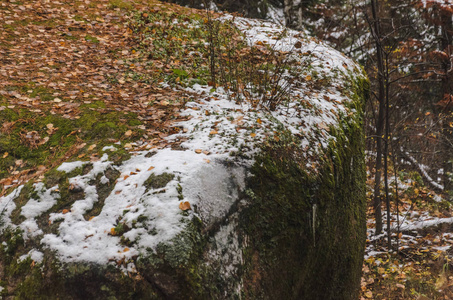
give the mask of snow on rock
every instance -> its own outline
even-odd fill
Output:
[[[212,87],[195,84],[186,91],[198,96],[186,104],[186,109],[181,113],[189,119],[174,125],[181,128],[181,132],[168,137],[169,143],[178,139],[184,140],[179,150],[168,148],[134,152],[131,158],[120,165],[114,165],[105,153],[99,161],[89,162],[84,161],[64,162],[56,171],[68,173],[88,165],[92,167],[88,173],[69,178],[70,188],[83,194],[82,199],[75,200],[67,210],[54,211],[49,214],[49,222],[57,227],[57,233],[44,232],[37,224],[36,218],[48,211],[59,201],[58,186],[46,189],[43,184],[34,184],[37,198],[31,198],[21,209],[21,214],[26,220],[17,225],[9,219],[16,206],[14,201],[20,194],[22,186],[6,196],[0,197],[0,205],[3,209],[1,229],[21,227],[26,239],[39,236],[41,247],[54,251],[61,261],[105,264],[111,261],[134,258],[156,248],[159,244],[169,242],[186,228],[188,221],[195,217],[200,218],[206,226],[221,221],[240,197],[240,193],[244,190],[247,170],[254,162],[253,158],[266,138],[271,138],[283,130],[287,130],[300,138],[300,144],[307,150],[303,153],[308,161],[307,166],[312,166],[317,155],[334,138],[329,132],[331,127],[337,127],[340,117],[355,113],[355,109],[348,107],[352,100],[346,92],[348,84],[359,77],[364,76],[359,66],[342,54],[303,33],[287,29],[269,22],[236,18],[232,21],[243,31],[250,45],[255,45],[259,42],[266,43],[276,50],[288,51],[292,59],[310,66],[309,70],[303,69],[297,70],[299,75],[290,92],[290,103],[282,103],[273,111],[256,108],[246,102],[238,104],[228,99],[228,92],[220,88],[212,92]],[[101,204],[97,184],[113,187]],[[316,76],[329,81],[316,89],[309,88]],[[223,243],[231,229],[225,226],[215,238]],[[117,180],[109,180],[107,170],[114,170],[120,174]],[[38,263],[41,259],[40,251],[27,254]],[[189,202],[192,209],[183,212],[180,207],[181,202]],[[90,216],[89,212],[97,205],[103,205],[97,215]],[[120,145],[104,147],[103,151],[118,149]],[[121,239],[126,239],[131,246],[125,247]],[[133,265],[127,265],[127,271],[134,270]],[[224,20],[233,20],[231,15]]]

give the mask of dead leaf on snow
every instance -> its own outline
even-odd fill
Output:
[[[184,202],[180,202],[179,207],[180,209],[184,211],[192,209],[191,208],[190,203],[186,201],[182,201]]]

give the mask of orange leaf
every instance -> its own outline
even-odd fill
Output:
[[[182,202],[180,202],[179,207],[180,209],[184,211],[192,209],[191,208],[190,203],[186,201]]]
[[[69,210],[67,209],[63,209],[62,213],[65,214],[69,212]]]
[[[150,166],[148,169],[148,171],[150,171],[154,169],[156,167]]]
[[[197,149],[196,148],[195,153],[199,154],[203,152],[202,151],[201,149]]]

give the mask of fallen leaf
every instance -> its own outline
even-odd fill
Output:
[[[8,157],[9,153],[7,152],[5,152],[2,157],[3,158],[4,158]]]
[[[148,169],[148,171],[150,171],[154,169],[155,167],[154,166],[150,166]]]
[[[294,45],[295,48],[297,49],[301,48],[302,44],[300,41],[297,41]]]
[[[203,152],[202,151],[201,149],[197,149],[196,148],[195,153],[199,154]]]
[[[67,209],[63,209],[62,213],[65,214],[66,214],[70,211]]]
[[[127,130],[124,135],[127,137],[131,136],[132,135],[132,131],[131,130]]]
[[[184,211],[192,209],[191,208],[190,203],[186,201],[182,201],[184,202],[180,202],[179,207],[180,209]]]

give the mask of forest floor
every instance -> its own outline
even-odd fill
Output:
[[[173,73],[174,65],[179,62],[148,58],[143,53],[134,49],[137,45],[135,40],[131,38],[132,30],[127,26],[131,20],[130,11],[146,7],[144,2],[135,1],[133,5],[126,1],[41,1],[28,2],[0,1],[1,30],[0,35],[0,109],[1,132],[5,134],[0,139],[0,187],[19,184],[41,175],[71,156],[96,158],[99,150],[105,144],[118,141],[125,145],[125,149],[152,147],[162,148],[168,144],[164,139],[176,129],[170,125],[182,119],[177,115],[189,94],[162,87],[158,84]],[[162,11],[170,15],[179,7],[147,1],[152,4],[154,11]],[[89,134],[83,134],[84,125],[94,130]]]
[[[0,101],[0,150],[0,196],[12,188],[33,178],[37,178],[69,157],[99,159],[99,150],[106,144],[118,140],[126,150],[156,147],[162,148],[168,145],[165,138],[176,130],[171,124],[181,120],[178,113],[190,95],[186,92],[160,86],[164,79],[182,80],[185,74],[174,73],[181,62],[177,56],[164,60],[159,57],[150,57],[137,49],[137,41],[132,37],[133,31],[126,25],[131,22],[130,11],[142,9],[151,3],[153,13],[174,14],[178,6],[151,1],[131,2],[119,0],[73,1],[1,1],[0,6]],[[400,172],[398,212],[401,230],[395,229],[392,235],[393,246],[397,251],[388,252],[386,235],[374,236],[374,222],[371,207],[368,212],[368,236],[361,288],[361,299],[453,299],[452,248],[453,236],[450,204],[424,187],[418,174]],[[88,136],[77,129],[86,125],[98,130]],[[397,228],[397,213],[392,215],[392,226]],[[372,181],[368,180],[369,198],[371,194]],[[391,211],[397,212],[396,204],[391,203]],[[13,133],[19,140],[11,139]]]
[[[453,221],[451,204],[425,186],[420,175],[416,172],[399,171],[397,178],[390,175],[390,205],[391,251],[389,251],[387,230],[386,203],[382,204],[384,234],[375,235],[375,225],[374,212],[370,204],[367,214],[367,231],[368,235],[361,286],[361,299],[417,299],[421,300],[436,299],[453,299],[453,274],[452,270],[453,240]],[[368,203],[371,203],[372,192],[374,187],[374,181],[368,171],[367,192]],[[398,185],[398,193],[395,192]]]

